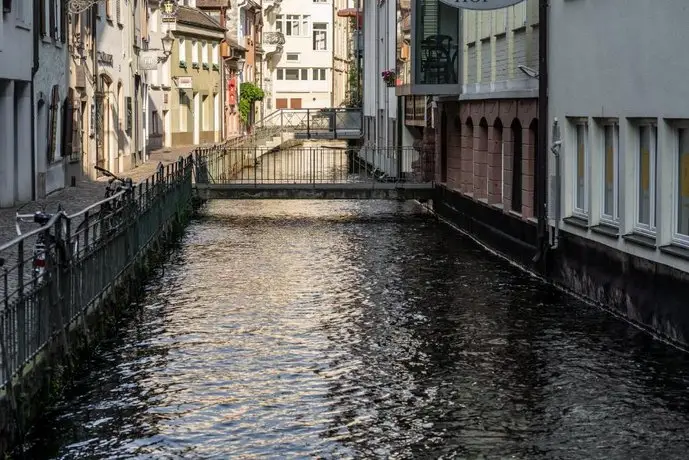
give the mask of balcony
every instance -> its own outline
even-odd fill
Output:
[[[270,15],[274,15],[279,13],[282,1],[283,0],[263,0],[263,8],[266,14]]]
[[[396,92],[397,96],[422,95],[459,95],[461,91],[459,66],[460,62],[459,34],[460,30],[460,9],[448,6],[440,0],[400,0],[398,4],[397,41],[397,74],[398,78]],[[412,9],[411,1],[416,2]]]
[[[274,31],[270,32],[263,32],[262,46],[266,53],[266,60],[269,61],[273,59],[278,59],[282,53],[285,42],[285,35],[281,32]]]

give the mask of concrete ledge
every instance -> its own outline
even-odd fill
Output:
[[[422,200],[431,199],[434,192],[433,184],[417,184],[356,183],[352,184],[259,184],[255,185],[247,184],[200,184],[196,186],[197,197],[203,200],[220,199],[369,199],[392,200]]]

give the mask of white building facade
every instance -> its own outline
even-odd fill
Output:
[[[69,31],[67,26],[65,5],[58,1],[43,2],[44,10],[36,13],[40,21],[36,25],[38,36],[38,64],[33,80],[35,129],[33,130],[35,150],[36,179],[35,188],[37,197],[42,197],[67,185],[67,165],[72,152],[72,99],[69,94],[69,69],[67,37]]]
[[[338,56],[338,71],[334,73],[336,49],[339,54],[347,35],[343,32],[336,35],[335,30],[345,30],[340,26],[335,28],[335,12],[340,0],[284,0],[280,2],[271,0],[264,2],[264,45],[267,52],[266,59],[266,67],[263,74],[266,81],[264,88],[268,89],[266,108],[268,112],[278,109],[328,108],[344,100],[343,75],[341,68],[342,56]]]
[[[32,100],[33,98],[31,85],[33,61],[33,2],[12,2],[10,11],[0,11],[0,207],[9,207],[18,202],[27,201],[33,199],[35,174],[36,169],[32,136],[33,128]]]
[[[685,80],[689,70],[689,30],[684,26],[689,20],[689,9],[685,0],[666,0],[662,6],[637,0],[612,0],[594,4],[556,0],[551,2],[549,46],[549,117],[557,117],[562,139],[560,203],[563,229],[627,253],[689,271],[689,260],[669,254],[675,249],[689,249],[689,86]],[[556,157],[550,156],[550,173],[554,179]],[[551,200],[551,217],[557,200],[557,196]],[[620,11],[624,11],[624,21],[620,20]]]
[[[394,145],[396,137],[397,117],[397,99],[394,86],[388,87],[382,77],[383,71],[396,69],[396,51],[397,7],[396,2],[386,1],[384,2],[368,2],[364,9],[363,29],[364,33],[363,46],[363,74],[362,78],[363,96],[363,130],[364,142],[370,146],[380,148]]]
[[[146,110],[147,93],[145,72],[139,70],[139,52],[144,47],[148,32],[145,1],[139,0],[105,0],[98,3],[97,22],[97,60],[96,134],[97,144],[95,159],[90,160],[92,164],[97,164],[116,173],[125,171],[142,163],[146,160],[144,123]]]

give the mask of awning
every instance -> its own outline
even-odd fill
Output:
[[[363,15],[361,9],[353,8],[344,8],[337,11],[337,17],[350,17],[354,18],[358,17],[358,27],[360,30],[363,25]]]

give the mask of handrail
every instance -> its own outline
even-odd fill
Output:
[[[53,214],[53,216],[44,226],[40,227],[18,236],[8,242],[4,244],[0,245],[0,252],[2,252],[17,244],[23,240],[27,239],[53,227],[53,226],[57,221],[59,217],[71,218],[64,211],[60,211],[57,213]]]

